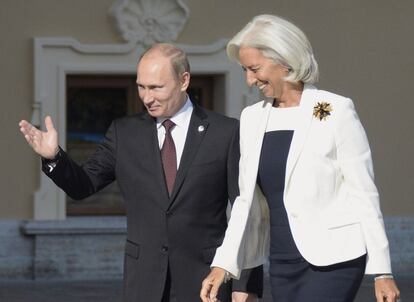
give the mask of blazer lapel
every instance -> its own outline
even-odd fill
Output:
[[[250,121],[246,121],[248,127],[252,127],[254,125],[258,125],[250,134],[250,138],[246,139],[247,148],[246,153],[246,160],[247,164],[246,169],[249,171],[244,174],[250,179],[246,181],[251,185],[245,188],[250,188],[250,192],[247,193],[253,198],[254,189],[256,184],[257,178],[258,169],[263,140],[272,106],[273,101],[264,101],[263,105],[260,109],[259,113],[254,115],[255,120]],[[248,128],[246,131],[250,131]]]
[[[292,172],[300,155],[307,138],[311,124],[313,120],[313,115],[314,95],[315,87],[309,85],[305,85],[304,90],[302,94],[300,105],[300,123],[298,127],[294,132],[286,165],[285,188],[287,188],[289,184]],[[287,190],[285,189],[285,195]]]
[[[194,106],[188,130],[185,144],[182,156],[180,161],[180,165],[178,169],[176,179],[174,185],[173,191],[170,198],[170,207],[179,191],[187,174],[188,168],[190,167],[193,160],[205,135],[208,130],[209,123],[207,119],[207,116],[201,107],[194,103],[193,104]]]

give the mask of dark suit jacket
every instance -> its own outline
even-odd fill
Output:
[[[99,146],[95,154],[81,167],[76,164],[62,151],[58,164],[50,174],[44,164],[44,172],[72,198],[82,199],[96,192],[116,179],[126,202],[127,224],[127,238],[125,251],[124,276],[124,301],[160,302],[166,278],[168,266],[178,301],[183,302],[199,301],[199,293],[201,282],[207,275],[217,247],[221,245],[227,225],[226,209],[229,198],[232,202],[238,194],[239,129],[238,121],[203,109],[195,105],[190,123],[185,145],[172,194],[168,196],[160,155],[155,120],[146,113],[119,119],[112,123],[103,142]],[[228,286],[223,286],[221,301],[228,301],[231,290]]]

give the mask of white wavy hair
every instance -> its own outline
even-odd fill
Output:
[[[314,56],[311,45],[305,34],[296,26],[290,22],[282,18],[271,15],[260,15],[255,17],[238,33],[231,39],[227,45],[227,54],[230,59],[239,62],[239,50],[242,46],[255,48],[261,51],[263,55],[288,68],[289,74],[284,80],[294,82],[300,82],[312,84],[317,82],[319,76],[318,65]]]

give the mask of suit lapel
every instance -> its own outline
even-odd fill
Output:
[[[176,197],[184,181],[187,174],[188,168],[190,167],[193,160],[208,129],[209,123],[207,119],[207,116],[201,107],[200,108],[197,104],[193,104],[194,106],[188,130],[185,144],[182,156],[180,161],[180,165],[178,169],[176,179],[174,185],[173,191],[170,198],[170,206]]]
[[[142,118],[144,122],[142,129],[143,136],[147,140],[142,144],[145,146],[145,150],[146,154],[150,154],[153,156],[153,160],[148,161],[147,164],[150,165],[149,170],[153,171],[154,175],[155,181],[160,184],[160,196],[165,197],[166,198],[158,198],[156,199],[160,206],[165,210],[169,204],[164,201],[168,200],[168,192],[165,180],[163,167],[161,159],[156,125],[155,121],[150,115],[146,114]],[[142,143],[141,141],[136,143]]]
[[[305,85],[304,91],[303,91],[300,104],[300,116],[299,120],[300,122],[297,129],[295,129],[292,140],[288,157],[286,167],[285,188],[289,188],[288,187],[292,173],[306,141],[313,118],[314,94],[315,88],[310,85]]]

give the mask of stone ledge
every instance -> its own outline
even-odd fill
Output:
[[[21,221],[8,219],[0,219],[0,280],[8,280],[31,279],[33,275],[33,258],[34,242],[32,237],[22,235],[20,229]]]
[[[38,221],[0,220],[0,280],[34,279],[39,280],[83,280],[121,278],[126,236],[126,217],[120,216],[111,216],[93,217],[85,216],[83,217],[70,217],[62,221]],[[414,217],[389,216],[384,219],[389,240],[393,270],[396,276],[413,275],[414,267]]]
[[[414,247],[413,243],[414,239],[414,217],[410,216],[384,216],[384,221],[389,242],[391,257],[392,269],[395,274],[401,276],[413,276],[414,268]]]
[[[33,220],[24,222],[22,225],[22,232],[27,235],[47,235],[70,234],[126,234],[126,217],[122,216],[105,216],[101,217],[91,216],[85,216],[81,217],[69,217],[64,220],[53,220],[37,221]]]

